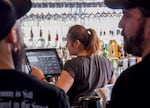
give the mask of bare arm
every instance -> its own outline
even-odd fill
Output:
[[[114,74],[113,74],[109,82],[109,84],[114,84],[116,80],[116,78]]]
[[[57,82],[56,81],[56,86],[57,86],[62,89],[67,93],[68,91],[71,87],[74,81],[74,80],[70,74],[66,71],[63,70]],[[45,77],[42,71],[39,69],[35,67],[32,67],[32,73],[31,74],[36,77],[43,80],[44,81],[48,81],[43,79],[45,78]]]
[[[70,89],[74,82],[74,80],[70,74],[68,72],[63,70],[58,81],[56,82],[56,86],[57,86],[62,89],[67,93],[69,89]]]
[[[42,71],[36,67],[32,67],[32,71],[31,74],[39,79],[43,81],[47,81]]]

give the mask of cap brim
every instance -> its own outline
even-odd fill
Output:
[[[32,5],[31,1],[29,0],[10,0],[11,2],[14,6],[16,11],[17,16],[17,20],[18,19],[23,16],[31,9]]]
[[[105,5],[109,7],[109,8],[116,9],[121,9],[128,8],[130,4],[129,1],[130,0],[104,0]]]

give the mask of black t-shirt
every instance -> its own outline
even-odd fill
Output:
[[[78,98],[82,96],[88,96],[95,95],[94,89],[96,88],[100,88],[105,86],[110,80],[113,74],[113,67],[111,62],[106,58],[97,55],[95,55],[90,56],[80,56],[67,61],[64,66],[63,70],[65,70],[74,78],[74,82],[72,86],[68,92],[69,100],[71,105],[75,105],[78,104]]]
[[[149,108],[150,106],[149,100],[150,96],[150,54],[144,58],[141,62],[129,68],[123,72],[122,73],[117,80],[113,88],[112,93],[111,100],[108,105],[107,107],[110,108],[145,108]]]
[[[22,72],[18,72],[14,70],[0,70],[0,108],[69,108],[70,106],[68,100],[68,98],[64,91],[55,86],[56,85],[49,84],[34,77],[26,74],[27,73]]]

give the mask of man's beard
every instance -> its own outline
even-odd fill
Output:
[[[143,25],[139,27],[139,28],[135,34],[135,35],[129,37],[125,36],[124,37],[124,48],[125,52],[129,53],[127,54],[132,54],[132,55],[141,57],[143,52],[143,47],[144,43],[143,45],[144,39],[144,22],[142,23]]]
[[[15,70],[19,71],[23,71],[23,67],[22,69],[23,64],[23,60],[25,56],[25,51],[26,50],[22,49],[19,55],[18,55],[16,51],[13,50],[12,53],[14,63],[15,69]]]

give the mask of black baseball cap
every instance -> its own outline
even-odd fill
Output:
[[[150,0],[104,0],[105,5],[110,8],[115,9],[126,9],[136,7],[141,7],[146,10],[149,11],[150,11]]]
[[[0,0],[0,40],[1,40],[5,37],[7,36],[11,29],[14,24],[15,24],[16,20],[20,18],[26,14],[31,8],[32,4],[30,0]]]
[[[23,16],[31,9],[32,5],[31,0],[8,0],[6,1],[10,1],[14,7],[17,15],[17,19]]]

